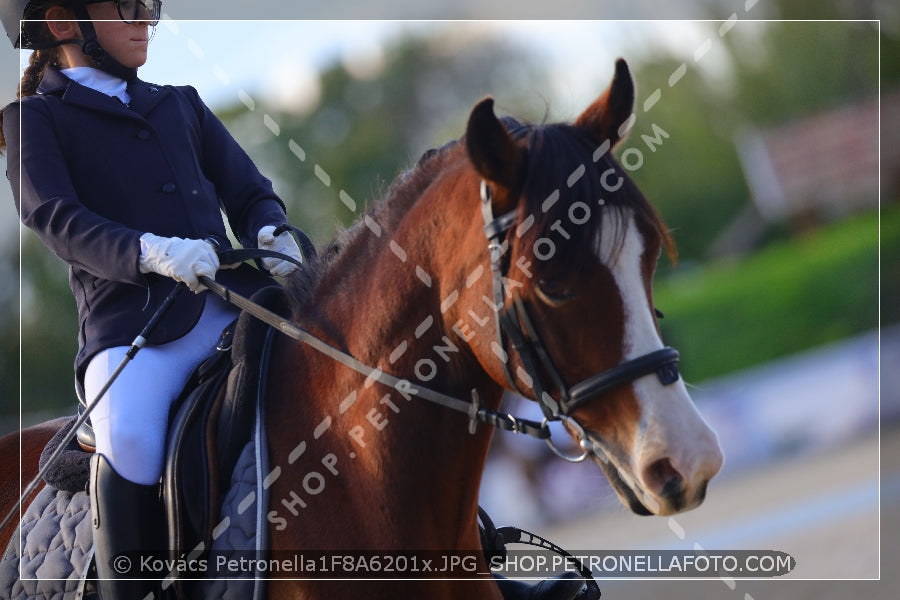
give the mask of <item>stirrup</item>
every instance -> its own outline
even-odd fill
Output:
[[[493,563],[496,559],[505,560],[507,553],[507,544],[517,543],[534,546],[548,550],[566,558],[566,563],[576,567],[577,573],[568,571],[560,576],[542,581],[534,586],[504,578],[496,578],[504,584],[499,584],[506,600],[520,599],[525,600],[597,600],[601,595],[600,589],[590,570],[578,559],[561,547],[539,536],[516,527],[496,527],[484,509],[478,506],[479,531],[485,556],[489,564]]]

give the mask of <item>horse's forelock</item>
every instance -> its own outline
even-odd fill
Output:
[[[594,161],[594,156],[599,144],[582,130],[569,125],[557,124],[534,126],[524,130],[518,123],[516,129],[511,129],[511,134],[528,137],[528,171],[524,181],[520,223],[531,222],[530,227],[520,240],[531,253],[538,249],[545,254],[552,253],[552,267],[578,272],[596,252],[601,232],[617,236],[612,247],[618,249],[624,237],[623,229],[627,224],[623,216],[627,209],[652,230],[657,232],[666,248],[672,250],[666,228],[654,209],[608,151]],[[611,218],[614,227],[604,230],[603,222]],[[534,246],[542,237],[546,240],[539,249]]]

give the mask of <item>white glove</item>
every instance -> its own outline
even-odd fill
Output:
[[[154,272],[187,284],[190,289],[196,293],[205,289],[198,279],[201,274],[213,279],[220,264],[213,246],[207,241],[174,237],[161,237],[147,232],[141,238],[141,256],[139,262],[139,268],[142,273]]]
[[[302,256],[299,248],[292,234],[288,231],[283,232],[277,236],[273,235],[276,228],[270,225],[262,227],[258,233],[258,248],[272,251],[287,255],[296,260],[302,262]],[[298,267],[289,261],[266,257],[262,259],[264,267],[274,276],[284,277],[295,271]]]

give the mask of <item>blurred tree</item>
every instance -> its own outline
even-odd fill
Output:
[[[339,61],[321,74],[321,101],[310,115],[299,115],[263,105],[263,109],[279,126],[278,136],[260,134],[259,118],[240,106],[220,113],[224,121],[258,164],[262,164],[289,206],[289,218],[320,242],[333,238],[336,223],[347,224],[355,220],[372,200],[379,198],[390,182],[404,169],[412,165],[425,150],[462,136],[468,111],[485,93],[497,94],[498,110],[514,114],[523,108],[523,98],[534,98],[547,92],[547,78],[539,62],[525,50],[488,38],[455,37],[452,28],[428,31],[427,36],[405,37],[386,51],[382,69],[360,75]]]
[[[674,229],[683,261],[707,260],[712,242],[750,202],[749,193],[735,150],[734,136],[743,126],[772,127],[798,117],[877,95],[879,87],[879,24],[871,22],[737,22],[725,37],[719,35],[720,23],[707,23],[710,39],[724,42],[710,51],[709,65],[680,60],[664,47],[648,53],[648,58],[638,66],[635,73],[642,95],[638,102],[638,119],[627,143],[643,153],[643,166],[633,174],[644,192],[660,209],[668,224]],[[655,137],[654,124],[670,134],[654,151],[649,151],[641,136]],[[642,104],[657,87],[664,93],[648,112],[641,110]],[[684,75],[673,87],[667,82],[683,63],[688,67]],[[898,73],[893,80],[882,79],[882,85],[897,85]],[[897,48],[895,38],[881,47]]]
[[[790,22],[763,24],[740,24],[724,39],[733,72],[727,98],[732,113],[758,125],[774,125],[838,105],[875,96],[879,89],[879,39],[877,22]]]
[[[45,247],[33,233],[25,231],[22,236],[21,255],[21,280],[16,277],[20,253],[14,250],[4,255],[3,272],[9,271],[9,281],[19,281],[21,286],[9,288],[0,298],[5,318],[0,321],[0,392],[1,417],[7,419],[19,412],[19,361],[21,352],[21,365],[22,407],[24,412],[54,412],[74,410],[73,362],[77,347],[77,316],[74,300],[68,287],[66,266]],[[21,341],[19,335],[20,315],[21,319]]]

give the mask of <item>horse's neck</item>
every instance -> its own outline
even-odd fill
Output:
[[[366,364],[442,392],[466,398],[472,388],[480,388],[489,405],[498,403],[501,390],[491,382],[442,313],[441,264],[447,257],[440,244],[458,243],[461,225],[416,218],[415,211],[428,209],[417,205],[406,218],[390,227],[370,222],[369,230],[351,241],[320,285],[314,320],[333,340]],[[300,360],[311,361],[317,379],[331,382],[332,389],[320,410],[346,406],[340,427],[346,428],[345,453],[354,455],[350,470],[367,482],[359,486],[371,497],[367,500],[383,502],[383,511],[399,510],[408,514],[386,515],[399,538],[414,534],[402,530],[415,524],[417,541],[447,549],[477,545],[477,533],[472,526],[460,531],[461,524],[474,525],[478,488],[491,433],[484,429],[476,436],[468,434],[466,416],[370,382],[346,368],[304,349]],[[434,516],[423,533],[421,521],[409,519],[408,510],[425,509]],[[457,214],[450,220],[460,222]]]
[[[341,255],[320,284],[314,303],[317,313],[339,339],[335,340],[362,361],[410,379],[424,373],[430,383],[455,393],[468,392],[472,382],[479,383],[485,377],[477,362],[465,349],[465,343],[445,318],[447,288],[454,289],[446,278],[448,249],[453,253],[466,228],[466,219],[460,219],[453,207],[443,205],[434,198],[427,198],[395,211],[385,210],[365,218],[360,226],[363,230],[342,250]],[[438,373],[431,373],[430,360],[439,363]]]

